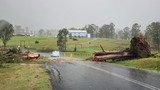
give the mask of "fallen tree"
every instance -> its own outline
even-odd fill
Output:
[[[146,42],[144,37],[142,36],[138,36],[140,37],[133,37],[131,40],[130,48],[124,49],[126,50],[118,51],[113,51],[105,52],[102,46],[100,44],[101,49],[102,47],[103,52],[95,52],[93,55],[93,60],[98,61],[102,61],[111,59],[113,60],[118,59],[122,59],[137,58],[146,58],[151,56],[151,53],[149,44]]]
[[[130,46],[130,51],[129,52],[135,57],[145,58],[151,56],[150,46],[149,46],[148,42],[146,42],[144,37],[142,36],[138,37],[136,37],[132,38]]]

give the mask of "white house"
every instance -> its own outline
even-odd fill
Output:
[[[86,30],[68,30],[70,35],[73,37],[86,37],[90,38],[90,34],[88,34]]]

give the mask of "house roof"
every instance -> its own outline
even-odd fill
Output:
[[[69,30],[68,29],[69,33],[74,33],[72,32],[77,33],[75,32],[80,33],[87,33],[87,31],[85,30]]]

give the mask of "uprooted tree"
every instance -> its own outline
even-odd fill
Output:
[[[130,54],[131,54],[135,57],[145,58],[151,56],[150,45],[149,46],[148,41],[147,43],[143,35],[138,36],[140,37],[136,37],[132,38],[130,46],[130,51],[129,49]]]
[[[115,51],[105,52],[103,49],[103,52],[98,52],[94,53],[93,60],[103,60],[101,61],[111,59],[113,60],[118,59],[122,59],[137,58],[146,58],[151,56],[150,46],[149,45],[146,41],[143,35],[138,36],[140,37],[133,37],[130,43],[131,43],[130,46],[131,47],[127,49],[122,51]]]
[[[0,20],[0,38],[2,41],[4,45],[5,48],[7,43],[13,35],[14,29],[13,30],[13,25],[4,20]]]

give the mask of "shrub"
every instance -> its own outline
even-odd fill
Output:
[[[77,38],[73,38],[73,41],[78,41],[78,39]]]
[[[36,44],[38,44],[40,42],[36,40],[35,43]]]
[[[9,49],[8,53],[12,53],[15,54],[19,53],[19,50],[18,49],[14,47],[14,48]]]
[[[0,53],[0,67],[2,67],[3,63],[5,63],[6,58],[7,59],[4,55]]]

